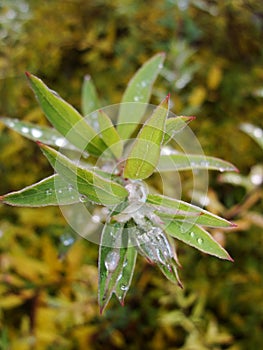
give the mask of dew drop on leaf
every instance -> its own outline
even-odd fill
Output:
[[[106,268],[109,272],[113,272],[116,268],[118,264],[120,257],[119,253],[116,251],[110,251],[107,255],[104,263]]]
[[[46,195],[51,195],[52,193],[52,189],[48,189],[47,191],[46,189]]]
[[[195,233],[194,232],[190,232],[190,235],[193,239],[195,237]]]
[[[22,127],[21,130],[23,133],[28,133],[29,131],[30,130],[26,127]]]
[[[201,244],[203,243],[203,239],[202,238],[198,238],[197,240],[198,244],[202,245]]]
[[[42,136],[42,134],[43,134],[41,130],[33,128],[31,131],[31,133],[34,138],[38,138]]]
[[[79,198],[80,202],[83,202],[81,203],[86,202],[86,198],[88,198],[84,195],[81,195]]]

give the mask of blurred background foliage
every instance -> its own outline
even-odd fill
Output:
[[[23,0],[5,0],[0,2],[0,114],[42,124],[47,124],[24,77],[24,71],[29,71],[41,78],[79,110],[82,79],[87,73],[92,76],[104,105],[118,103],[128,81],[141,64],[157,52],[165,50],[167,57],[162,74],[155,86],[152,102],[157,103],[170,91],[173,105],[172,110],[177,114],[196,115],[197,119],[191,125],[206,154],[221,157],[234,163],[244,177],[249,175],[252,167],[262,163],[262,149],[238,128],[241,122],[248,122],[262,128],[263,104],[263,4],[257,0],[153,0],[149,1],[129,0],[49,0],[45,1]],[[181,275],[186,288],[182,291],[164,279],[155,268],[141,260],[137,266],[133,283],[124,308],[113,301],[103,316],[99,316],[96,299],[97,287],[97,246],[78,238],[67,254],[63,253],[72,239],[72,233],[57,208],[40,209],[0,207],[0,348],[20,350],[35,349],[121,349],[240,350],[261,348],[263,341],[263,286],[262,263],[263,258],[262,181],[252,188],[217,181],[217,174],[211,173],[207,203],[209,209],[241,224],[236,232],[211,232],[224,244],[236,261],[232,264],[202,255],[189,247],[177,245],[183,268]],[[0,144],[1,194],[31,184],[52,172],[46,161],[33,143],[0,126]]]

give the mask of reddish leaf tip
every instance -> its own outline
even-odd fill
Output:
[[[36,143],[39,147],[43,147],[44,145],[42,142],[37,140]]]
[[[1,197],[0,195],[0,201],[3,201],[5,197],[3,194]]]
[[[31,78],[31,74],[27,71],[26,70],[25,74],[27,78]]]
[[[227,260],[233,263],[234,263],[234,260],[229,254]]]
[[[237,227],[238,227],[238,225],[234,223],[230,222],[230,227],[234,227],[232,228]]]
[[[196,118],[196,116],[189,116],[188,119],[189,117],[189,121],[195,120]]]

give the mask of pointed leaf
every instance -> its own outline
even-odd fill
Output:
[[[164,219],[163,222],[164,222],[162,226],[166,233],[203,252],[208,254],[213,255],[219,258],[228,260],[233,261],[233,259],[229,255],[224,248],[219,245],[209,233],[202,228],[198,226],[193,224],[189,224],[186,222],[172,221]]]
[[[169,94],[161,103],[153,112],[153,113],[145,123],[141,129],[137,137],[127,158],[126,163],[124,169],[124,177],[132,179],[144,179],[150,176],[154,171],[158,163],[160,155],[162,141],[163,139],[165,123],[168,114]]]
[[[34,141],[39,141],[45,144],[57,147],[68,149],[72,149],[77,150],[73,145],[69,143],[67,139],[62,136],[56,129],[45,126],[41,126],[28,122],[21,121],[17,119],[3,117],[0,120],[3,124],[27,138]]]
[[[127,247],[127,241],[123,248],[122,245],[123,235],[123,225],[118,223],[106,223],[102,233],[99,251],[99,288],[98,299],[100,308],[100,312],[102,313],[110,299],[112,295],[115,291],[115,287],[117,283],[124,264]]]
[[[88,121],[91,126],[96,130],[96,126],[94,122],[94,120],[90,120],[89,117],[90,114],[101,107],[96,89],[94,84],[93,81],[89,75],[86,75],[83,82],[81,94],[81,99],[82,113]]]
[[[160,158],[157,169],[158,172],[176,171],[187,170],[200,169],[217,170],[221,172],[226,171],[238,171],[236,167],[230,163],[221,159],[209,156],[188,154],[183,154],[179,153],[177,154],[165,155],[161,155]]]
[[[163,145],[167,144],[174,136],[174,135],[182,130],[188,123],[194,119],[196,118],[192,116],[189,117],[185,116],[178,116],[176,117],[168,118],[166,121],[165,128],[165,132],[164,136]]]
[[[83,195],[87,196],[87,199],[93,202],[104,205],[113,205],[117,204],[121,202],[127,197],[128,193],[126,189],[122,186],[97,174],[96,172],[89,169],[82,168],[78,166],[72,162],[66,157],[60,153],[53,149],[47,146],[40,144],[42,151],[58,174],[71,184],[76,190]]]
[[[30,207],[36,207],[56,205],[66,205],[75,203],[79,202],[79,193],[67,182],[63,178],[58,175],[53,175],[36,183],[25,188],[19,191],[13,192],[0,197],[0,199],[3,203],[15,206]]]
[[[123,142],[120,137],[118,133],[107,114],[101,110],[99,111],[98,112],[98,119],[101,138],[102,138],[104,142],[109,148],[116,158],[118,159],[121,157],[123,149]]]
[[[240,125],[240,129],[248,135],[256,142],[257,142],[259,146],[263,149],[263,129],[260,128],[249,123],[243,123]]]
[[[181,211],[185,213],[185,218],[182,220],[187,220],[187,221],[202,225],[214,227],[233,227],[232,223],[226,220],[199,207],[180,200],[170,198],[165,196],[149,194],[147,198],[147,203],[149,203],[155,208],[159,215],[163,217],[171,215],[171,217],[178,214],[182,215]],[[193,215],[196,212],[198,216]]]
[[[48,119],[54,127],[74,145],[79,149],[88,151],[91,154],[97,156],[101,154],[106,147],[102,140],[97,136],[95,131],[75,109],[47,87],[41,80],[27,72],[27,76],[30,82],[32,88],[35,93],[39,103],[43,111]]]
[[[121,103],[118,119],[118,124],[117,129],[121,137],[125,140],[129,138],[135,130],[138,124],[141,120],[146,110],[151,94],[152,86],[162,68],[163,62],[165,57],[165,53],[159,53],[154,56],[143,65],[137,72],[130,81],[124,93]]]
[[[120,272],[117,283],[115,289],[115,293],[117,297],[121,304],[122,305],[124,305],[124,300],[131,283],[136,263],[137,255],[137,251],[134,246],[129,246],[126,251],[125,258],[123,264],[122,269]]]

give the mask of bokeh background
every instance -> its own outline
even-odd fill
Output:
[[[234,264],[206,256],[183,244],[178,244],[178,252],[183,269],[179,272],[186,288],[181,290],[167,281],[154,267],[139,259],[131,288],[123,308],[113,299],[103,316],[99,315],[97,303],[97,246],[73,236],[58,208],[13,208],[0,205],[0,348],[4,350],[139,349],[168,350],[234,350],[261,349],[263,342],[263,252],[262,181],[255,186],[250,183],[251,171],[262,162],[262,149],[238,127],[244,122],[263,127],[263,3],[257,0],[104,0],[1,0],[0,5],[0,114],[44,125],[48,122],[40,111],[23,73],[28,70],[42,79],[65,99],[79,109],[81,86],[84,76],[89,73],[95,82],[104,105],[118,103],[129,79],[144,62],[157,52],[164,51],[167,55],[164,68],[154,88],[152,103],[159,103],[170,91],[173,112],[179,115],[194,115],[198,118],[190,124],[206,154],[224,158],[237,166],[244,181],[238,186],[223,182],[214,171],[210,175],[210,186],[206,202],[208,209],[237,223],[238,229],[226,232],[210,231],[226,248],[235,260]],[[39,180],[53,172],[37,146],[0,125],[0,194],[16,190]],[[185,176],[183,197],[187,200],[189,176]],[[73,239],[77,240],[65,255],[64,251]]]

